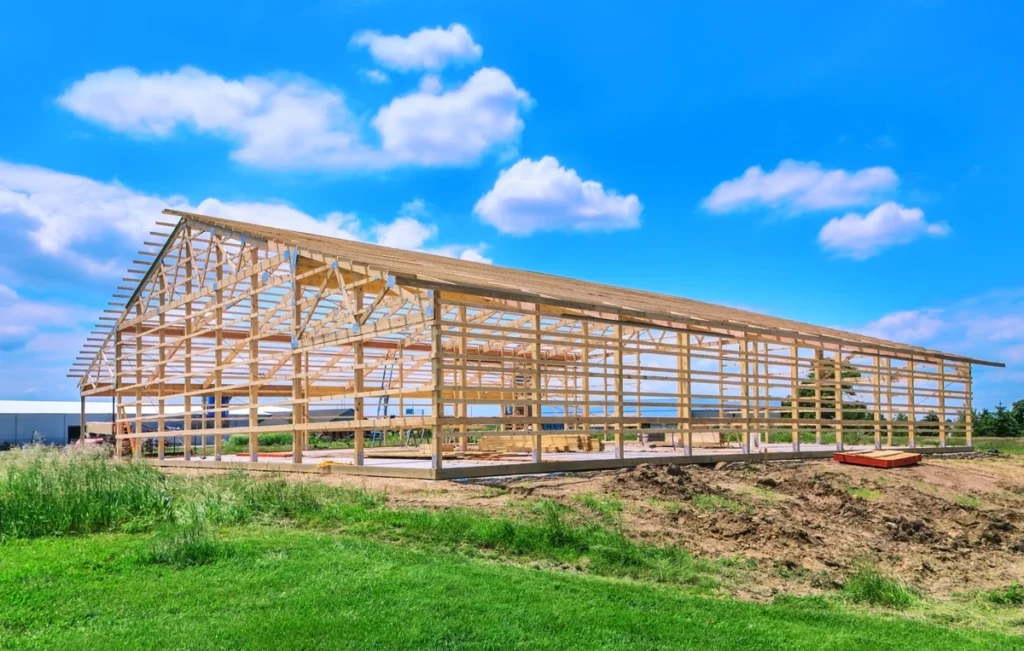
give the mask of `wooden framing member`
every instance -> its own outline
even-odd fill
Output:
[[[353,437],[352,474],[389,474],[381,458],[395,450],[366,449],[366,434],[396,432],[409,447],[419,446],[418,432],[430,433],[430,444],[406,453],[423,458],[421,470],[429,477],[471,476],[491,467],[519,467],[525,472],[564,468],[625,467],[667,452],[647,449],[648,444],[682,448],[677,458],[696,459],[725,454],[791,455],[825,453],[800,441],[811,430],[818,445],[825,430],[835,431],[835,446],[892,447],[896,418],[906,414],[909,446],[949,445],[949,417],[964,409],[963,430],[971,441],[972,366],[990,362],[687,300],[196,215],[172,211],[180,220],[107,332],[90,339],[89,352],[75,367],[82,398],[113,396],[117,437],[136,458],[150,453],[149,440],[156,441],[156,460],[170,464],[192,462],[194,438],[213,444],[213,458],[195,462],[306,468],[311,431]],[[260,434],[292,431],[290,464],[259,453]],[[239,433],[248,437],[248,454],[225,455],[224,439]],[[720,450],[728,433],[739,431],[741,449]],[[181,437],[184,457],[173,458],[166,441]],[[377,400],[377,414],[367,409],[367,400]],[[919,423],[917,410],[929,410],[929,417]],[[584,455],[578,463],[562,453]]]

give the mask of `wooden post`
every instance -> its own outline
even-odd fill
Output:
[[[255,272],[250,277],[250,284],[253,292],[250,298],[250,328],[249,332],[250,340],[248,347],[249,361],[249,411],[248,416],[250,461],[254,463],[259,461],[259,442],[257,429],[259,421],[258,407],[259,397],[259,387],[257,383],[259,379],[259,336],[260,330],[259,319],[260,307],[259,274]],[[259,260],[259,249],[252,245],[252,266],[257,267]]]
[[[613,410],[615,434],[616,456],[619,460],[624,459],[624,384],[623,375],[624,371],[623,364],[623,327],[617,322],[613,327],[615,342],[615,347],[613,355],[614,362],[615,382],[614,398],[616,402]]]
[[[908,361],[907,399],[908,421],[908,447],[913,448],[917,447],[915,438],[916,432],[916,415],[915,392],[915,361]]]
[[[115,458],[120,459],[122,455],[123,440],[122,436],[126,425],[122,419],[124,413],[123,396],[121,390],[123,375],[123,343],[120,329],[116,323],[114,325],[115,373],[114,389],[115,393],[115,413],[114,428]]]
[[[360,339],[352,344],[354,364],[354,391],[356,395],[354,402],[354,418],[358,421],[365,420],[365,401],[361,395],[365,389],[365,360],[363,343]],[[354,445],[353,456],[355,465],[364,465],[365,429],[358,426],[354,431]],[[363,311],[364,295],[361,287],[353,290],[353,298],[357,311]],[[387,430],[382,430],[385,437]]]
[[[678,359],[678,383],[679,405],[678,413],[681,420],[679,424],[683,440],[683,455],[688,456],[692,455],[692,429],[691,425],[692,415],[692,389],[690,352],[691,354],[690,337],[689,333],[678,333],[677,336],[682,344]]]
[[[541,317],[539,313],[540,305],[534,305],[536,312],[532,319],[533,340],[532,349],[533,365],[532,382],[532,404],[531,409],[533,422],[531,428],[534,432],[532,459],[534,463],[541,463],[543,442],[541,418],[542,402],[541,341]]]
[[[134,342],[135,350],[135,420],[133,432],[136,436],[131,439],[134,458],[139,459],[143,457],[143,441],[141,437],[143,433],[142,390],[142,366],[143,362],[142,351],[142,323],[140,322],[136,325]],[[138,317],[142,317],[142,304],[139,300],[136,304],[136,313]]]
[[[790,370],[791,382],[791,416],[793,420],[792,425],[792,447],[794,452],[800,452],[799,424],[800,416],[799,391],[799,347],[795,345],[791,347],[791,354],[793,358],[793,363]]]
[[[844,426],[843,423],[844,419],[843,406],[843,384],[842,380],[843,372],[843,364],[841,347],[837,347],[835,354],[834,383],[835,383],[834,410],[834,422],[836,442],[836,449],[841,452],[844,448],[843,435]]]
[[[166,338],[165,334],[166,318],[165,310],[166,300],[166,280],[162,260],[158,260],[159,293],[158,302],[159,309],[158,320],[159,333],[158,334],[158,411],[157,428],[160,433],[166,431],[166,406],[164,397],[166,378]],[[158,460],[163,461],[165,457],[166,447],[166,434],[159,434],[157,444],[157,452]]]
[[[184,304],[185,319],[184,324],[184,383],[183,414],[183,456],[185,461],[190,461],[192,454],[192,427],[191,398],[192,363],[193,301],[189,297]],[[187,255],[185,263],[185,290],[186,296],[191,296],[193,288],[193,273],[191,237],[191,229],[186,226],[185,237]]]
[[[80,440],[86,438],[87,434],[87,421],[86,398],[84,395],[80,395],[80,421],[79,438]]]
[[[973,447],[973,395],[972,368],[971,364],[967,361],[965,372],[966,377],[964,385],[965,389],[965,401],[964,410],[966,447]]]
[[[589,321],[583,320],[583,334],[584,338],[583,342],[582,353],[583,391],[584,405],[583,414],[584,418],[589,419],[591,415],[590,365],[590,345],[589,341],[590,333],[590,325]],[[590,432],[594,429],[592,424],[587,420],[583,426],[584,430]],[[588,432],[587,437],[592,436]]]
[[[882,445],[881,440],[881,419],[882,415],[881,396],[881,358],[877,356],[874,359],[873,390],[874,412],[874,447],[876,450],[881,449]]]
[[[292,405],[293,463],[298,464],[302,463],[304,446],[303,441],[303,432],[296,427],[303,423],[302,394],[302,354],[298,347],[301,335],[302,314],[301,310],[302,284],[296,276],[298,252],[293,248],[288,251],[291,273],[292,305],[292,321],[291,325],[292,339]]]
[[[745,339],[740,339],[738,343],[740,354],[741,376],[741,388],[742,396],[741,403],[742,435],[741,452],[750,454],[751,450],[750,444],[751,440],[750,406],[751,406],[750,394],[749,367],[749,350],[748,346],[749,342]]]
[[[886,405],[888,416],[887,422],[886,447],[892,447],[893,443],[893,434],[894,426],[893,422],[894,414],[892,398],[892,381],[891,358],[886,357],[885,362]]]
[[[822,385],[823,380],[822,375],[824,366],[823,362],[824,358],[824,353],[823,349],[819,348],[815,350],[814,372],[815,418],[816,422],[815,427],[815,442],[818,446],[822,444],[822,420],[823,416],[822,401],[823,398]]]
[[[214,355],[215,363],[214,380],[216,387],[214,394],[215,407],[214,418],[214,428],[217,433],[214,437],[214,457],[217,462],[222,461],[223,435],[221,431],[223,424],[223,330],[224,326],[223,311],[223,278],[224,256],[222,238],[216,237],[211,240],[216,242],[216,262],[214,298],[217,305],[215,309],[215,348]]]
[[[466,325],[467,313],[465,305],[458,307],[458,316],[461,324],[459,344],[458,349],[460,353],[459,391],[457,396],[458,400],[457,414],[465,420],[468,416],[468,407],[465,389],[468,383],[467,369],[468,361],[466,357],[468,349],[467,335],[468,331]],[[463,423],[459,427],[460,431],[459,448],[461,452],[467,452],[469,441],[467,424]]]
[[[938,363],[939,375],[938,392],[939,410],[939,433],[939,447],[943,448],[946,447],[946,442],[947,430],[946,425],[945,378],[945,360],[940,359]]]
[[[432,291],[431,302],[432,319],[431,328],[432,386],[432,412],[434,423],[432,434],[432,468],[436,471],[442,470],[443,464],[443,441],[441,420],[444,416],[443,387],[444,380],[443,355],[444,357],[443,344],[442,319],[440,295],[436,290]]]

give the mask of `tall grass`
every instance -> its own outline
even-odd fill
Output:
[[[148,465],[136,463],[111,463],[105,451],[73,449],[62,451],[36,446],[0,453],[0,539],[74,534],[116,530],[142,530],[169,518],[171,498],[165,478],[158,470]]]
[[[129,462],[115,463],[101,456],[77,450],[63,452],[37,448],[0,456],[0,537],[28,537],[108,531],[157,531],[151,561],[178,566],[206,563],[218,555],[211,527],[280,523],[333,530],[390,541],[460,550],[469,554],[486,554],[569,564],[592,572],[714,587],[715,564],[695,558],[683,549],[636,542],[593,517],[589,502],[581,512],[549,500],[497,515],[461,508],[434,510],[389,507],[383,494],[326,485],[315,481],[289,481],[280,477],[257,479],[240,472],[225,475],[200,477],[166,476],[151,466]],[[601,507],[617,514],[615,504],[600,502]]]
[[[920,599],[920,593],[914,587],[900,580],[882,574],[876,567],[866,564],[860,564],[847,579],[842,589],[842,596],[855,603],[899,609],[904,609],[912,605]]]

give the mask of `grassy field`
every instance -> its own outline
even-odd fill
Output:
[[[153,562],[147,536],[126,534],[8,543],[0,559],[0,646],[7,648],[212,648],[599,649],[719,648],[724,649],[1014,649],[1014,640],[994,634],[951,630],[903,619],[845,613],[822,604],[761,605],[697,596],[673,587],[515,566],[438,551],[406,548],[360,537],[295,530],[249,528],[221,531],[219,558],[204,565],[180,568]]]
[[[809,597],[779,596],[772,605],[724,599],[725,587],[745,581],[743,559],[700,559],[677,547],[646,544],[626,537],[614,525],[622,504],[599,495],[583,495],[573,507],[542,500],[525,500],[501,515],[462,509],[432,510],[390,506],[385,495],[309,482],[249,478],[240,474],[200,478],[163,475],[151,467],[132,463],[112,464],[93,454],[30,450],[0,455],[0,648],[506,648],[951,649],[1024,648],[1023,639],[989,631],[946,628],[927,616],[928,602],[913,589],[869,567],[857,571],[834,593]],[[1016,583],[987,601],[987,608],[1014,613],[1024,593]]]

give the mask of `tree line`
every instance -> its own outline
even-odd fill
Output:
[[[1024,398],[1016,401],[1008,408],[999,402],[992,411],[988,408],[972,410],[973,435],[981,437],[1024,437]],[[862,374],[856,367],[843,365],[840,381],[843,401],[842,420],[873,420],[875,414],[867,409],[867,405],[856,400],[857,393],[852,383],[848,384],[842,380],[859,378]],[[820,360],[823,385],[820,390],[821,406],[821,420],[835,420],[835,364],[830,360]],[[801,402],[801,398],[810,399],[815,397],[815,374],[812,369],[802,381],[797,394],[796,408],[801,419],[812,419],[816,417],[816,401]],[[926,422],[937,422],[940,416],[933,411],[925,413],[922,420]],[[893,421],[907,421],[908,417],[904,412],[894,416]],[[792,399],[781,401],[781,407],[793,409]],[[959,411],[955,422],[963,423],[966,419],[964,411]],[[781,411],[781,417],[790,418],[793,411]]]

